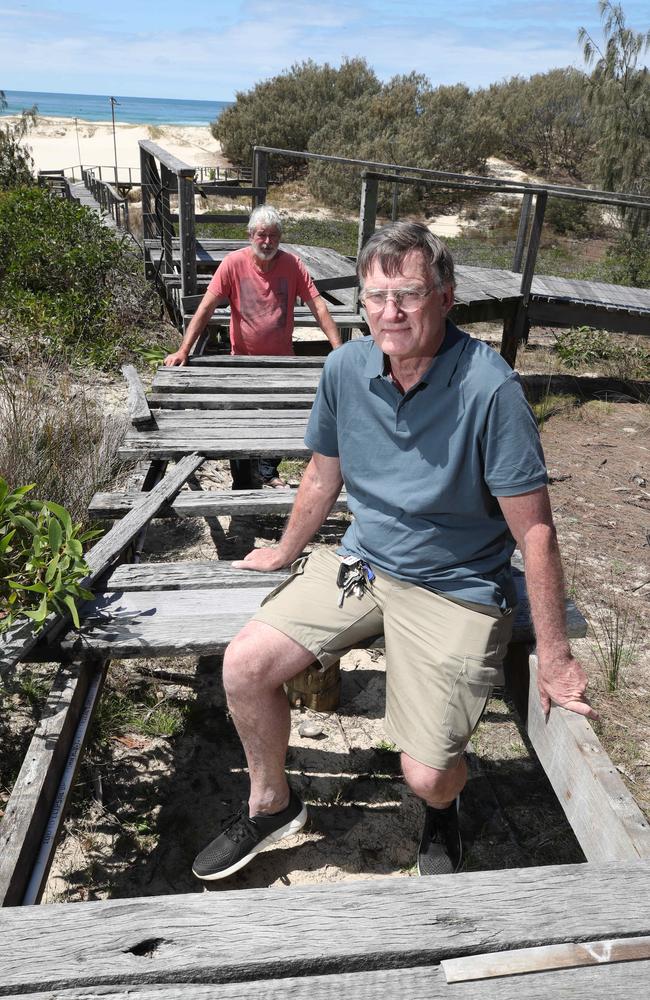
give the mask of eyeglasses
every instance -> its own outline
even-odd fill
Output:
[[[435,290],[435,285],[427,290],[395,289],[378,290],[374,289],[364,290],[361,298],[363,303],[368,311],[377,313],[383,311],[390,298],[394,303],[396,308],[406,312],[412,312],[420,308],[426,298]]]

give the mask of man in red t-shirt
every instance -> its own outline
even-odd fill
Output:
[[[165,366],[187,365],[191,348],[205,328],[216,308],[229,302],[231,310],[230,331],[231,353],[247,355],[293,355],[292,336],[294,325],[294,306],[297,298],[303,299],[334,349],[341,345],[338,329],[304,265],[297,257],[279,248],[282,230],[280,214],[271,206],[260,206],[252,212],[248,225],[250,246],[230,253],[218,268],[186,332],[178,351],[167,356]],[[264,484],[279,487],[285,486],[277,471],[278,458],[259,459],[260,475]],[[250,487],[250,462],[231,462],[234,489]]]

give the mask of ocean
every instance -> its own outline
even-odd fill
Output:
[[[191,125],[208,125],[217,118],[224,109],[230,106],[233,102],[217,101],[165,99],[122,96],[115,94],[115,123],[142,123],[156,125],[174,124]],[[111,103],[108,96],[79,94],[16,91],[6,90],[5,95],[8,106],[1,114],[15,114],[36,105],[41,115],[72,119],[77,118],[93,121],[111,121]]]

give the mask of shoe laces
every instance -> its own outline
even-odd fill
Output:
[[[254,823],[250,818],[248,814],[248,807],[246,803],[242,803],[238,811],[232,814],[224,824],[223,830],[234,843],[239,843],[247,837],[257,835],[257,830]]]

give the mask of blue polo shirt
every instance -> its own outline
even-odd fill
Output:
[[[358,555],[386,573],[460,600],[505,608],[516,603],[509,563],[515,545],[496,498],[526,493],[548,483],[538,430],[518,377],[492,348],[462,332],[447,320],[445,339],[422,380],[403,395],[385,373],[385,356],[370,337],[352,341],[328,355],[304,440],[310,450],[339,459],[353,520],[343,538],[341,552]]]

